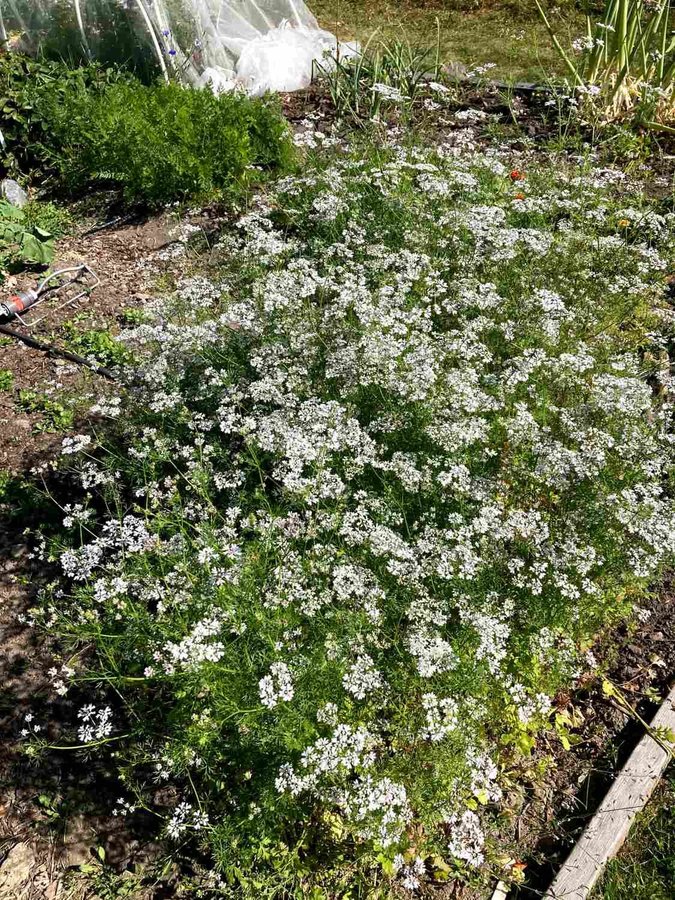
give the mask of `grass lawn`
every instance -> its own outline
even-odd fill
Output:
[[[441,56],[444,61],[459,61],[469,66],[491,62],[497,65],[495,74],[504,78],[539,80],[562,72],[561,62],[541,21],[534,0],[491,0],[476,9],[463,9],[459,7],[475,4],[437,0],[315,0],[310,5],[323,26],[335,32],[343,39],[355,38],[364,43],[376,30],[382,39],[397,38],[435,47],[437,39],[437,18],[441,29]],[[583,16],[568,3],[558,3],[559,12],[550,16],[564,45],[583,32],[585,21]]]
[[[671,900],[675,894],[675,768],[671,767],[660,792],[642,815],[621,854],[609,866],[601,886],[594,895],[594,900]]]

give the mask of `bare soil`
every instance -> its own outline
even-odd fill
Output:
[[[33,329],[25,329],[13,322],[11,328],[50,343],[63,323],[76,318],[82,329],[114,327],[122,310],[133,305],[143,281],[143,273],[137,265],[151,253],[171,243],[170,226],[166,216],[118,229],[76,236],[60,242],[53,269],[84,263],[90,265],[102,282],[91,295],[66,308],[58,310],[59,300],[51,300],[40,308],[40,315],[45,314],[45,319]],[[40,412],[23,411],[17,405],[17,398],[21,390],[40,391],[58,386],[58,390],[66,393],[81,389],[91,378],[86,370],[10,339],[4,339],[0,348],[0,368],[10,370],[14,376],[13,390],[0,393],[0,469],[14,473],[23,472],[37,461],[51,453],[56,443],[60,444],[61,436],[35,430],[41,420]],[[24,274],[3,285],[3,289],[19,290],[35,286],[40,277],[38,273]]]
[[[119,790],[102,767],[86,767],[72,756],[55,754],[37,764],[21,753],[20,732],[29,709],[37,715],[48,705],[53,717],[55,697],[48,670],[55,664],[54,652],[45,638],[23,624],[23,618],[49,573],[32,560],[24,529],[37,525],[47,513],[40,507],[13,510],[10,503],[0,507],[0,677],[0,898],[10,900],[56,900],[64,894],[63,874],[99,860],[97,848],[104,847],[106,864],[128,871],[157,855],[157,849],[141,821],[132,834],[126,820],[109,815]],[[64,322],[75,320],[82,330],[97,328],[117,330],[121,311],[142,303],[160,276],[174,281],[189,264],[180,225],[167,214],[89,234],[84,224],[74,236],[60,242],[53,269],[86,261],[102,282],[89,297],[58,311],[59,300],[50,300],[39,312],[47,317],[29,333],[41,340],[61,344],[60,329]],[[94,373],[10,339],[0,343],[0,368],[13,372],[13,387],[0,393],[0,473],[21,477],[57,455],[64,433],[39,430],[44,425],[42,412],[21,410],[18,400],[22,389],[57,397],[72,395],[98,397],[108,384]],[[40,273],[29,273],[2,285],[7,293],[36,285]],[[190,224],[211,229],[218,214],[205,212],[190,217]],[[73,698],[56,701],[64,707],[73,706]],[[10,327],[26,334],[30,331],[13,322]],[[95,896],[84,886],[82,896]]]

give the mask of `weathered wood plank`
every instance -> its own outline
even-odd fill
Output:
[[[649,735],[644,735],[617,777],[602,803],[545,895],[545,900],[584,900],[601,876],[607,863],[621,847],[638,812],[643,808],[659,781],[672,755]],[[675,689],[674,687],[652,720],[652,727],[663,727],[675,730]]]

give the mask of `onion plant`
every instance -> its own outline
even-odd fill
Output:
[[[315,64],[319,80],[325,85],[340,116],[347,116],[358,123],[372,120],[379,115],[383,103],[395,103],[407,108],[416,100],[422,87],[432,75],[437,79],[440,69],[440,27],[435,50],[416,46],[407,41],[379,42],[373,47],[376,31],[361,50],[355,54],[328,56],[324,62]]]
[[[602,18],[594,22],[587,17],[587,35],[574,43],[573,48],[581,53],[578,58],[564,50],[553,29],[539,0],[534,1],[578,91],[597,97],[606,118],[613,119],[640,111],[649,124],[669,128],[667,122],[675,119],[675,33],[672,28],[673,0],[608,0]]]

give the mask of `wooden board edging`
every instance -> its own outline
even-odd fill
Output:
[[[585,900],[602,875],[606,865],[624,843],[635,817],[644,808],[672,757],[673,744],[670,753],[648,733],[640,741],[623,768],[619,773],[607,794],[545,895],[543,900]],[[675,686],[652,719],[651,727],[675,730]]]

